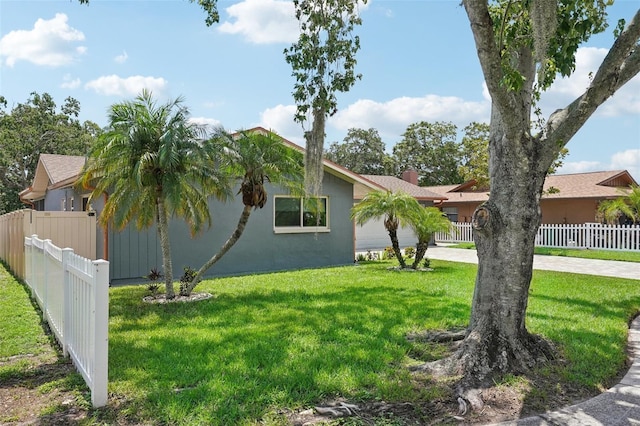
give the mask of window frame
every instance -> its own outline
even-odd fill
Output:
[[[273,230],[275,234],[298,233],[319,233],[330,232],[330,200],[328,196],[309,197],[309,198],[286,195],[274,195],[273,200]],[[276,226],[276,217],[277,199],[297,199],[300,203],[300,226]],[[326,225],[322,226],[304,226],[304,221],[303,216],[305,211],[304,206],[305,200],[315,199],[314,198],[325,199],[325,211],[326,217],[325,219]]]

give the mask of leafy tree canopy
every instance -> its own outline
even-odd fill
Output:
[[[443,185],[461,183],[461,178],[458,172],[458,166],[460,159],[460,150],[456,139],[458,130],[454,124],[445,122],[430,123],[422,121],[408,126],[401,141],[393,147],[393,153],[400,171],[411,169],[417,170],[420,177],[418,183],[422,186]]]
[[[352,171],[360,174],[379,175],[385,175],[394,173],[391,165],[393,161],[390,155],[385,152],[385,144],[380,137],[378,131],[372,128],[367,130],[354,128],[350,128],[343,142],[344,143],[333,142],[325,153],[325,158],[343,166]]]
[[[300,25],[300,35],[298,41],[284,51],[286,61],[290,64],[295,81],[293,95],[297,108],[294,120],[304,125],[306,121],[312,121],[311,129],[305,132],[306,145],[305,170],[305,185],[311,194],[318,195],[322,180],[322,159],[325,136],[325,123],[327,116],[333,115],[337,110],[336,92],[347,92],[361,76],[355,73],[356,54],[360,47],[359,37],[353,34],[354,28],[362,23],[358,11],[358,2],[351,0],[294,0],[295,13]]]
[[[47,93],[39,94],[33,91],[26,102],[17,104],[10,111],[6,110],[7,104],[5,98],[0,98],[0,150],[0,213],[8,212],[24,207],[17,196],[19,192],[31,185],[40,154],[85,155],[101,131],[98,125],[90,121],[81,122],[78,118],[80,111],[80,103],[72,97],[67,97],[61,107],[57,107],[52,97]]]

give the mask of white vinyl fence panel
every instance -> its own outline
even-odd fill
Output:
[[[108,309],[109,265],[107,261],[87,259],[77,255],[69,248],[61,249],[52,244],[50,240],[41,240],[34,235],[25,239],[25,280],[31,289],[32,295],[42,309],[43,315],[61,346],[65,356],[69,356],[91,390],[92,404],[96,407],[104,406],[107,402],[108,356]]]
[[[594,223],[584,224],[541,224],[536,237],[535,244],[540,247],[597,249],[627,251],[640,251],[640,225],[609,225]],[[450,243],[473,242],[472,223],[453,223],[458,232],[452,233],[436,233],[435,242]]]

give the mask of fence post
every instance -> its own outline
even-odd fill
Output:
[[[93,333],[95,341],[93,346],[94,354],[94,359],[92,376],[93,378],[92,403],[94,407],[100,407],[106,405],[107,401],[108,375],[108,337],[109,293],[109,262],[102,260],[92,261],[94,272],[94,289],[92,301],[92,312],[94,316],[94,328]]]
[[[48,312],[49,306],[48,301],[49,303],[48,292],[49,282],[48,278],[49,274],[48,267],[47,248],[53,242],[49,239],[44,239],[42,247],[42,257],[41,255],[42,263],[42,293],[40,296],[42,299],[43,316],[44,320],[48,322],[49,313]]]
[[[64,358],[69,354],[67,350],[71,333],[71,311],[70,307],[72,306],[71,295],[72,297],[69,267],[69,261],[74,251],[70,248],[63,248],[62,253],[63,287],[63,323],[62,332],[63,336],[61,344]]]

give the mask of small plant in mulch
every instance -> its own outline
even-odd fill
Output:
[[[389,247],[391,246],[384,248],[383,257],[385,259],[391,259],[395,258],[395,253],[393,247]]]
[[[414,247],[408,247],[404,249],[404,253],[405,257],[410,258],[410,259],[414,257],[416,253],[416,251]]]
[[[187,289],[190,284],[198,272],[191,267],[187,266],[183,268],[183,274],[180,280],[180,289],[179,294],[182,296],[189,296]]]
[[[157,268],[152,268],[147,276],[143,277],[151,282],[147,285],[147,290],[153,295],[157,295],[159,291],[160,285],[159,281],[161,281],[163,277],[163,273],[159,272]]]

